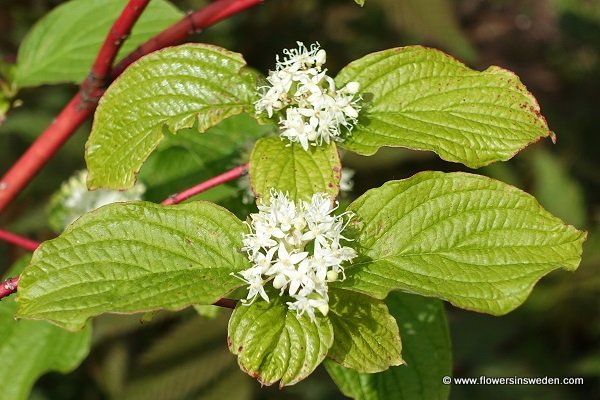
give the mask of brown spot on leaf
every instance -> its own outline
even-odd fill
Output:
[[[529,107],[530,112],[534,114],[539,118],[543,118],[542,117],[540,110],[535,107],[533,105]]]
[[[378,235],[384,231],[384,228],[385,224],[383,220],[380,220],[377,224],[375,230],[375,234]]]

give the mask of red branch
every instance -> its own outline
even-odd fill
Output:
[[[39,247],[39,243],[35,241],[28,239],[10,232],[0,229],[0,240],[10,243],[27,250],[31,251],[35,251]]]
[[[104,88],[94,86],[93,93],[86,92],[75,96],[51,124],[11,168],[0,181],[0,213],[4,210],[66,141],[94,110],[98,100],[103,93]],[[189,14],[181,20],[145,43],[116,65],[110,74],[105,80],[104,87],[112,81],[132,63],[144,55],[164,47],[179,44],[192,34],[197,33],[214,24],[252,6],[260,4],[263,0],[217,0],[204,8]],[[82,89],[90,86],[90,82],[83,82]],[[132,0],[127,4],[137,3]],[[118,44],[113,43],[115,50]],[[111,32],[116,30],[114,26]],[[121,17],[116,21],[121,21]]]
[[[20,236],[10,232],[0,229],[0,240],[8,242],[30,251],[35,251],[39,247],[40,243]],[[19,280],[18,275],[17,277],[8,279],[0,283],[0,300],[5,297],[10,295],[16,292]]]
[[[14,199],[64,143],[87,118],[93,111],[95,107],[92,103],[82,103],[80,93],[73,97],[73,98],[48,127],[9,170],[5,175],[0,182],[0,213]]]
[[[113,63],[123,43],[129,36],[134,25],[144,11],[150,0],[129,0],[122,12],[111,28],[103,44],[98,53],[95,61],[87,78],[81,85],[81,94],[84,101],[90,101],[97,103],[98,99],[103,93]]]
[[[129,34],[133,25],[142,13],[149,0],[130,0],[111,28],[98,54],[87,79],[82,83],[80,90],[48,127],[10,169],[0,182],[0,212],[4,209],[21,191],[95,109],[97,101],[103,92],[107,77],[113,62],[124,40]]]
[[[163,48],[167,46],[171,46],[183,43],[190,35],[202,32],[206,28],[211,26],[229,17],[246,9],[259,4],[265,0],[217,0],[203,8],[192,13],[187,14],[184,18],[147,41],[131,53],[115,66],[111,75],[113,79],[122,73],[126,67],[144,55]]]
[[[19,280],[19,276],[14,278],[10,278],[0,283],[0,300],[5,297],[10,295],[16,292]]]
[[[226,172],[201,183],[175,195],[171,196],[162,202],[160,203],[163,205],[170,205],[177,204],[195,195],[203,192],[211,188],[238,178],[247,173],[248,169],[248,164],[243,164],[245,165],[238,166]]]

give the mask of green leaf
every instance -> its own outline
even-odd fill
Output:
[[[387,306],[380,300],[374,299],[368,296],[338,289],[331,289],[330,294],[330,311],[328,315],[334,329],[335,341],[327,356],[345,367],[361,372],[371,373],[383,371],[390,367],[404,364],[401,355],[402,346],[396,320],[389,314]]]
[[[471,62],[476,60],[476,52],[468,37],[462,32],[455,10],[455,6],[451,0],[430,0],[426,1],[418,0],[382,0],[380,3],[382,8],[386,10],[384,16],[399,33],[410,35],[412,41],[433,43],[447,49],[453,54]]]
[[[235,166],[247,162],[250,150],[256,139],[274,130],[273,125],[259,125],[255,119],[245,114],[241,114],[226,119],[200,136],[195,128],[181,130],[175,135],[167,134],[158,147],[150,156],[143,166],[138,177],[148,187],[144,198],[153,201],[161,201],[171,194],[179,192],[198,183],[213,177]],[[203,193],[203,200],[219,201],[238,191],[229,187],[225,191],[221,185],[219,191],[209,190],[213,193]]]
[[[241,281],[229,274],[248,268],[246,259],[239,250],[242,246],[243,223],[223,208],[207,202],[194,202],[176,206],[164,206],[141,202],[108,205],[83,216],[70,226],[58,238],[43,243],[34,254],[31,263],[22,275],[19,286],[19,317],[50,320],[68,329],[76,329],[82,326],[87,318],[106,312],[131,313],[161,309],[177,310],[192,304],[210,304],[241,285]]]
[[[11,102],[1,90],[0,93],[0,125],[2,125],[6,119],[6,115],[9,110],[11,106]]]
[[[554,13],[560,14],[560,18],[565,19],[563,18],[573,16],[595,23],[600,22],[600,5],[596,2],[581,2],[577,0],[551,0],[550,2]]]
[[[365,0],[354,0],[356,4],[360,5],[362,7],[364,6]]]
[[[336,197],[339,191],[339,183],[341,175],[341,167],[339,155],[335,144],[311,147],[306,151],[298,144],[291,144],[276,137],[262,138],[257,142],[251,155],[249,172],[252,189],[258,198],[268,198],[271,187],[283,192],[288,192],[291,199],[301,199],[308,200],[315,193],[323,192],[328,194],[332,197]]]
[[[0,60],[0,125],[2,125],[6,119],[6,115],[13,105],[13,99],[17,94],[18,90],[14,82],[15,65]],[[14,101],[15,106],[20,104],[20,100]]]
[[[146,159],[162,139],[164,127],[173,132],[196,125],[199,131],[203,132],[227,118],[245,111],[253,111],[253,101],[256,91],[254,74],[245,68],[243,56],[218,47],[204,44],[187,44],[168,48],[149,54],[130,66],[108,89],[100,101],[97,109],[91,134],[86,146],[86,160],[89,172],[88,184],[91,189],[101,187],[115,189],[123,189],[131,187],[135,181],[135,176]]]
[[[451,345],[443,305],[439,300],[397,292],[390,293],[386,300],[390,311],[398,322],[403,340],[403,354],[406,361],[406,365],[391,368],[384,372],[373,374],[360,373],[329,361],[325,363],[327,370],[344,395],[359,400],[385,400],[389,399],[406,400],[443,400],[448,398],[450,386],[442,384],[442,377],[451,375]]]
[[[442,52],[417,46],[386,50],[368,55],[346,66],[336,78],[336,84],[340,87],[353,80],[360,83],[365,105],[360,115],[358,124],[343,144],[344,148],[361,154],[370,155],[382,146],[395,146],[434,151],[447,161],[458,162],[474,168],[483,166],[496,161],[507,160],[528,144],[551,134],[535,99],[512,72],[493,66],[482,72],[474,71]]]
[[[463,173],[423,172],[405,180],[391,181],[367,192],[347,208],[357,214],[348,227],[348,237],[353,238],[360,258],[351,266],[346,268],[347,278],[339,286],[384,299],[390,290],[397,289],[447,300],[458,307],[497,315],[507,313],[522,303],[540,278],[555,269],[562,267],[568,270],[575,270],[579,264],[586,233],[567,225],[543,209],[532,196],[506,184],[481,176]]]
[[[578,226],[583,226],[587,224],[586,211],[586,206],[582,188],[578,182],[570,176],[565,167],[553,154],[546,150],[542,149],[536,149],[536,151],[530,153],[531,157],[529,161],[535,180],[532,192],[540,202],[551,212],[555,214],[569,223]]]
[[[126,5],[127,0],[77,0],[65,3],[55,8],[36,24],[23,41],[19,49],[16,76],[16,83],[21,87],[52,83],[69,82],[80,83],[89,72],[100,48],[112,25]],[[146,8],[134,27],[131,34],[120,50],[117,60],[134,50],[138,46],[182,17],[183,13],[166,0],[153,0]]]
[[[260,300],[247,307],[239,302],[230,319],[228,333],[228,340],[230,351],[238,356],[238,363],[243,370],[263,384],[268,386],[280,380],[280,387],[294,384],[307,377],[323,360],[332,344],[334,333],[330,321],[324,317],[317,317],[314,323],[306,314],[299,318],[295,311],[290,311],[282,298],[274,293],[269,303]]]
[[[91,330],[89,326],[85,329],[75,333],[66,331],[45,321],[15,321],[14,316],[18,306],[13,296],[0,300],[0,357],[2,364],[0,371],[0,382],[4,382],[1,397],[6,399],[17,400],[29,398],[29,393],[35,381],[48,371],[69,372],[76,368],[86,356],[90,348]],[[29,262],[29,256],[20,260],[10,272],[10,276],[16,275]]]

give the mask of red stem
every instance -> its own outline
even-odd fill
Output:
[[[80,90],[48,127],[9,170],[0,182],[0,212],[4,209],[21,191],[95,109],[97,101],[102,94],[110,68],[120,48],[132,27],[143,11],[149,0],[130,0],[111,28],[98,54],[88,77],[81,85]]]
[[[203,192],[211,188],[236,179],[247,173],[248,169],[248,164],[243,164],[245,165],[238,166],[226,172],[201,183],[175,195],[171,196],[162,202],[160,203],[163,205],[170,205],[177,204],[195,195]]]
[[[203,8],[192,13],[187,14],[184,18],[141,45],[115,66],[111,75],[112,79],[116,78],[119,75],[132,63],[144,55],[163,48],[167,46],[171,46],[183,43],[190,35],[202,32],[204,29],[217,23],[248,8],[262,3],[265,0],[217,0]]]
[[[35,175],[60,148],[64,143],[86,119],[93,111],[95,108],[92,103],[83,103],[81,100],[81,95],[77,94],[73,98],[47,128],[10,169],[5,175],[0,182],[0,213],[16,197]]]
[[[0,181],[0,213],[4,210],[56,152],[94,110],[98,99],[102,96],[104,89],[90,82],[83,82],[82,91],[87,87],[93,88],[75,96],[51,124],[11,168]],[[164,47],[181,43],[189,35],[200,32],[205,28],[252,6],[260,4],[263,0],[217,0],[204,8],[188,15],[178,22],[145,43],[115,66],[113,70],[105,80],[105,85],[111,82],[129,65],[144,55]],[[122,21],[120,16],[117,21]],[[117,45],[113,43],[115,50]]]
[[[19,280],[19,276],[14,278],[10,278],[0,283],[0,300],[3,298],[16,292]]]
[[[0,229],[0,240],[10,243],[27,250],[31,251],[35,251],[39,247],[40,243],[15,234],[4,230]]]
[[[129,0],[118,18],[112,26],[103,44],[98,53],[95,61],[87,78],[81,85],[81,93],[84,101],[91,101],[96,103],[102,94],[114,61],[123,43],[129,36],[134,25],[144,11],[150,0]]]

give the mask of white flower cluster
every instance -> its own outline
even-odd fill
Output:
[[[338,207],[333,207],[331,197],[322,193],[314,194],[310,202],[300,201],[298,205],[281,192],[273,191],[270,197],[270,205],[258,204],[259,213],[252,214],[249,225],[251,233],[245,235],[242,250],[246,252],[253,266],[235,275],[249,285],[247,298],[244,304],[252,304],[259,296],[268,302],[269,298],[264,287],[268,282],[283,295],[287,292],[295,301],[287,302],[288,307],[299,315],[306,313],[311,319],[315,320],[315,308],[325,316],[328,312],[328,283],[336,281],[345,277],[342,263],[354,259],[357,255],[354,249],[341,245],[340,240],[348,240],[341,234],[352,216],[349,212],[336,216],[330,214]]]
[[[318,43],[311,45],[310,50],[305,47],[303,43],[297,41],[298,49],[284,50],[285,58],[281,62],[277,56],[276,71],[270,71],[267,79],[271,86],[261,87],[262,97],[254,104],[257,115],[266,112],[270,119],[276,111],[280,113],[281,136],[287,138],[291,143],[298,142],[307,151],[310,144],[314,146],[340,139],[343,126],[349,133],[357,121],[361,97],[357,94],[360,88],[359,82],[349,82],[344,88],[336,89],[334,80],[326,74],[327,70],[321,68],[326,59],[326,51],[321,49]]]
[[[87,175],[87,171],[83,170],[76,173],[66,182],[62,185],[60,191],[53,200],[54,208],[60,207],[58,213],[60,221],[53,223],[53,228],[60,231],[68,225],[84,214],[105,205],[117,202],[140,200],[146,189],[144,184],[136,183],[134,187],[126,191],[101,190],[88,191],[86,183]]]

